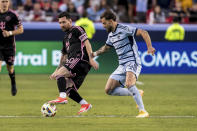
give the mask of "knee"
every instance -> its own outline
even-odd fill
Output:
[[[108,95],[111,95],[111,91],[113,91],[111,89],[106,87],[105,89],[105,93]]]
[[[7,65],[7,69],[10,74],[14,73],[14,66],[13,65],[9,66],[11,65]]]
[[[135,85],[135,83],[133,82],[126,82],[126,87],[129,88]]]
[[[9,74],[13,74],[14,72],[14,71],[10,69],[9,71],[8,69]]]
[[[55,78],[58,82],[58,80],[65,79],[65,77],[64,76],[56,75],[55,74]]]
[[[109,90],[107,89],[105,89],[105,92],[108,96],[109,94]]]

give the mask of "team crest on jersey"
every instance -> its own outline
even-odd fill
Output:
[[[72,36],[71,32],[68,36],[68,38],[69,40]]]
[[[115,38],[111,38],[111,41],[114,42],[115,40]]]
[[[117,39],[120,39],[120,35],[116,36],[119,38]]]
[[[6,16],[5,19],[7,22],[11,20],[11,17],[10,16]]]

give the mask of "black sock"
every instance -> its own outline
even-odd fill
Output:
[[[68,89],[67,87],[67,93],[69,97],[70,98],[76,102],[78,103],[83,99],[79,94],[73,87],[69,87]]]
[[[14,85],[16,85],[15,76],[15,71],[11,74],[9,74],[11,80],[11,84]]]
[[[57,79],[57,83],[59,91],[60,92],[66,92],[66,82],[65,77],[61,77]]]

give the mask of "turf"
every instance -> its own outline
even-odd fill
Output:
[[[45,118],[41,116],[40,109],[42,105],[49,100],[56,98],[58,95],[56,84],[56,82],[48,79],[49,75],[17,75],[17,79],[18,93],[16,97],[11,96],[10,89],[10,83],[8,75],[4,75],[0,74],[0,131],[75,131],[132,131],[130,130],[139,131],[164,131],[168,130],[173,131],[197,131],[197,94],[197,75],[141,75],[139,80],[145,84],[143,85],[136,85],[145,91],[144,100],[145,106],[151,117],[144,119],[137,119],[134,117],[138,114],[133,98],[128,96],[109,96],[104,93],[104,87],[109,75],[97,75],[89,74],[79,91],[84,98],[94,106],[88,113],[78,116],[77,115],[80,106],[71,100],[70,99],[68,105],[57,105],[57,109],[58,111],[56,116],[51,118]]]

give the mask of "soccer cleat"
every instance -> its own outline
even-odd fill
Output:
[[[144,94],[144,91],[139,89],[140,90],[138,90],[141,96],[141,98]],[[137,104],[136,105],[137,110],[139,108]]]
[[[16,85],[12,85],[11,90],[12,97],[13,95],[14,97],[17,93],[17,90]]]
[[[144,118],[149,117],[149,113],[146,111],[141,111],[143,110],[139,111],[139,114],[135,117],[138,118]]]
[[[139,92],[142,97],[144,95],[144,91],[139,89]]]
[[[55,104],[67,104],[68,102],[67,98],[63,98],[59,97],[57,99],[49,101],[48,103]]]
[[[79,112],[77,113],[80,114],[86,112],[92,108],[92,105],[90,104],[82,104]]]

